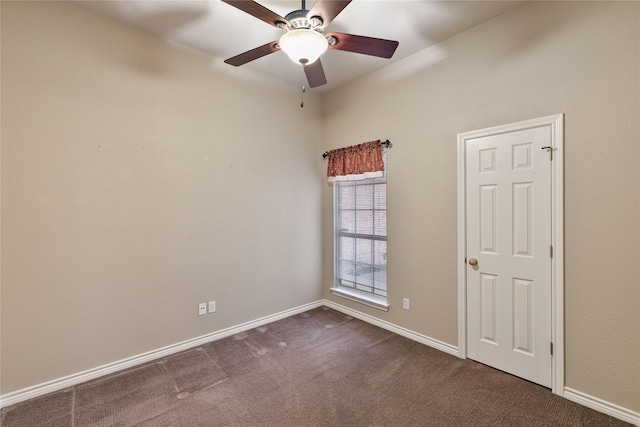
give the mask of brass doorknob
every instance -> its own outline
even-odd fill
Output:
[[[475,258],[470,258],[469,261],[469,265],[476,266],[478,264],[478,260]]]

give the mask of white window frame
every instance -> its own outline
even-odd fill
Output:
[[[334,286],[330,289],[333,295],[339,296],[354,301],[385,311],[388,311],[389,306],[387,300],[388,296],[377,294],[373,292],[357,289],[357,283],[351,282],[354,286],[343,284],[339,274],[340,238],[342,233],[338,229],[338,217],[340,208],[338,199],[339,182],[334,182],[333,206],[334,220]],[[368,181],[370,185],[381,183],[386,183],[386,153],[384,153],[385,165],[385,172],[383,178],[371,178],[353,183],[356,185],[368,185],[364,182]],[[365,239],[383,241],[387,242],[387,235],[383,236],[377,235],[368,235],[353,233],[349,233],[351,237],[361,237]],[[363,287],[369,287],[373,284],[363,284]]]

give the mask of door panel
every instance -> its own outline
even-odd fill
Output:
[[[474,266],[467,264],[467,349],[470,358],[548,387],[551,387],[551,260],[550,256],[551,232],[551,166],[548,152],[542,148],[550,145],[551,137],[549,127],[538,127],[467,140],[466,149],[466,177],[467,259],[475,258],[479,262]]]
[[[497,276],[488,274],[480,274],[480,295],[481,299],[480,304],[481,321],[480,325],[481,333],[480,339],[485,342],[493,344],[498,344],[497,329]]]
[[[480,252],[489,254],[492,253],[497,253],[496,248],[496,211],[497,185],[482,185],[479,190],[480,192],[480,248]]]

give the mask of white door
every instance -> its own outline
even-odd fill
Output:
[[[551,161],[550,157],[551,133],[549,125],[466,140],[466,247],[467,355],[472,359],[547,387],[551,387],[552,358],[551,353],[552,321],[551,298]]]

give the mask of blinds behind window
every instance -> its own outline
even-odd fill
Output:
[[[387,293],[386,275],[387,253],[387,246],[386,173],[381,178],[369,179],[358,181],[335,182],[336,196],[336,227],[337,236],[336,247],[338,284],[362,291],[386,297]],[[386,164],[386,152],[382,158]]]

